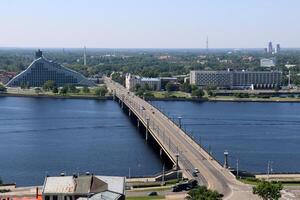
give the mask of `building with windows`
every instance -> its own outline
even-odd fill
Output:
[[[25,85],[31,87],[41,87],[46,81],[51,80],[55,82],[57,86],[62,86],[66,84],[71,84],[83,86],[93,86],[96,84],[89,80],[81,74],[75,71],[65,67],[55,62],[45,59],[42,54],[42,51],[38,50],[36,53],[36,59],[30,64],[28,68],[20,73],[7,83],[7,87],[19,87]]]
[[[268,53],[272,54],[273,52],[273,46],[272,42],[269,42],[268,47]]]
[[[46,177],[44,183],[42,193],[43,200],[97,200],[125,200],[125,177],[106,176],[84,175],[79,176],[75,175],[71,176],[62,176]]]
[[[190,83],[202,87],[208,87],[206,86],[221,88],[226,88],[230,89],[239,88],[268,88],[273,88],[281,86],[282,78],[282,72],[278,71],[233,71],[227,70],[229,71],[190,71]]]
[[[260,66],[263,67],[274,67],[276,64],[276,59],[274,58],[264,58],[260,59]]]
[[[136,86],[140,85],[138,86],[145,87],[143,86],[147,85],[153,90],[157,90],[157,91],[161,90],[161,79],[159,78],[149,78],[137,76],[136,75],[126,74],[125,81],[125,86],[127,89],[131,91],[135,90]]]

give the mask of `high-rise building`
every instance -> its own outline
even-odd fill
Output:
[[[277,44],[275,49],[275,53],[280,53],[281,47],[280,49],[280,44]]]
[[[268,53],[272,53],[273,51],[273,47],[272,42],[269,42],[268,47]]]

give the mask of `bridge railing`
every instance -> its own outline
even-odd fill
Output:
[[[126,93],[122,92],[121,89],[117,88],[117,90],[121,90],[115,93],[115,95],[120,99],[129,107],[137,113],[138,113],[141,119],[144,123],[145,124],[147,123],[147,119],[149,119],[149,127],[152,133],[160,142],[168,153],[172,156],[175,161],[176,159],[176,155],[178,155],[178,163],[181,169],[185,170],[185,171],[191,175],[194,170],[194,166],[193,165],[185,155],[178,145],[175,144],[171,139],[165,132],[164,128],[154,123],[154,121],[150,120],[151,118],[143,109],[134,99],[140,97],[131,97],[131,96],[127,94],[130,98],[125,97]],[[169,118],[162,113],[161,113],[165,118]]]
[[[154,121],[150,120],[151,119],[145,111],[141,108],[139,104],[132,100],[128,98],[124,98],[123,100],[126,101],[127,106],[131,107],[131,109],[134,109],[136,113],[137,112],[144,122],[145,124],[147,123],[147,119],[149,119],[149,123],[149,127],[151,131],[155,136],[157,138],[158,138],[164,147],[169,153],[169,154],[174,156],[178,155],[178,162],[182,170],[183,169],[187,171],[187,172],[191,174],[194,170],[194,166],[193,165],[185,155],[178,145],[176,145],[166,133],[165,134],[164,128],[159,128],[161,127],[154,122]],[[175,157],[174,160],[176,159]]]

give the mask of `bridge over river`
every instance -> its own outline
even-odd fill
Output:
[[[146,141],[151,134],[151,136],[165,153],[173,162],[177,167],[181,169],[184,176],[189,179],[196,178],[201,185],[205,185],[211,189],[216,190],[224,195],[224,199],[244,200],[245,199],[258,199],[258,197],[252,195],[252,189],[251,187],[236,180],[235,176],[227,169],[222,166],[205,150],[184,132],[182,129],[159,110],[146,101],[140,98],[119,84],[106,77],[105,82],[109,91],[113,93],[115,98],[119,101],[122,107],[128,108],[129,115],[135,115],[138,121],[138,125],[144,125],[146,131],[145,133]],[[196,167],[199,171],[198,176],[194,178],[193,172]]]

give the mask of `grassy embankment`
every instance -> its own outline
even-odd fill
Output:
[[[252,185],[256,185],[258,184],[260,180],[255,178],[243,178],[241,179],[237,179],[240,181],[246,184]],[[281,182],[283,186],[300,186],[300,181],[283,181]]]
[[[267,97],[269,98],[263,97],[255,97],[241,98],[234,96],[217,96],[213,97],[209,96],[208,95],[205,91],[205,95],[201,98],[202,100],[215,101],[252,101],[271,102],[300,102],[300,97]],[[188,99],[186,100],[196,99],[196,98],[191,96],[189,93],[181,92],[182,91],[169,92],[169,93],[165,91],[156,91],[152,92],[152,94],[155,99],[177,99],[175,98],[182,99]]]

